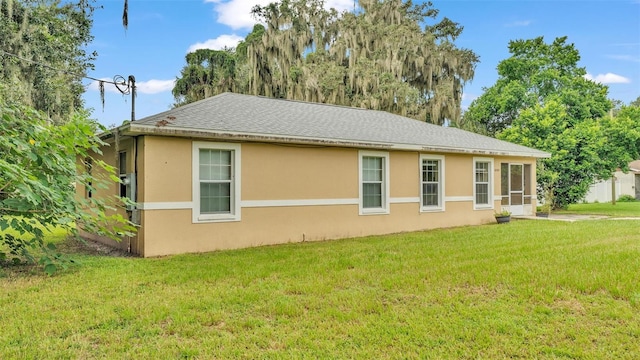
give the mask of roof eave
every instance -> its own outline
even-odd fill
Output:
[[[165,126],[161,127],[133,123],[124,125],[118,128],[123,135],[151,135],[208,139],[214,139],[226,141],[239,141],[260,142],[323,146],[362,148],[413,151],[448,153],[503,156],[547,158],[551,155],[544,152],[520,152],[467,148],[448,147],[408,144],[401,144],[381,142],[334,139],[323,139],[297,136],[219,131]]]

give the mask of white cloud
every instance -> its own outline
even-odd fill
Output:
[[[624,55],[606,55],[607,58],[618,60],[629,61],[636,62],[640,62],[640,56]]]
[[[589,80],[600,83],[605,84],[627,83],[631,83],[630,79],[624,77],[613,73],[599,74],[594,77],[594,76],[588,73],[584,77]]]
[[[157,80],[153,79],[148,81],[141,81],[136,83],[136,88],[139,93],[148,94],[154,94],[167,91],[171,91],[174,87],[175,81],[174,79],[170,80]]]
[[[522,20],[520,21],[516,21],[509,23],[505,24],[505,27],[521,27],[528,26],[533,22],[530,20]]]
[[[207,49],[220,50],[226,47],[235,47],[243,38],[234,34],[230,35],[225,34],[213,39],[209,39],[203,42],[199,42],[195,44],[190,45],[187,51],[189,53],[199,49]]]
[[[468,101],[470,102],[478,98],[478,96],[474,94],[463,92],[461,100],[464,101]]]
[[[153,79],[148,81],[140,81],[136,82],[136,89],[138,93],[145,94],[154,94],[172,90],[174,86],[175,80],[155,80]],[[121,94],[113,84],[105,83],[104,86],[105,92]],[[88,90],[99,91],[99,84],[97,81],[93,81],[88,85]],[[110,82],[114,80],[107,78],[101,78],[101,80],[108,81]]]
[[[205,0],[205,2],[214,3],[214,10],[217,14],[217,22],[228,26],[235,30],[240,29],[251,29],[258,21],[252,17],[251,10],[255,5],[265,6],[274,1],[272,0]],[[340,11],[353,9],[353,0],[327,0],[325,4],[325,8],[334,8]]]

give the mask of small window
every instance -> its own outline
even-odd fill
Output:
[[[442,210],[444,209],[444,204],[443,200],[444,194],[444,156],[424,155],[421,158],[421,207],[423,211]]]
[[[231,144],[195,142],[193,150],[193,163],[194,175],[193,196],[194,206],[193,211],[194,215],[193,222],[212,221],[222,221],[239,220],[240,179],[239,178],[240,146]]]
[[[92,171],[93,163],[91,158],[87,157],[84,162],[85,168],[86,173],[89,179],[86,184],[85,187],[85,198],[87,199],[91,199],[93,195],[92,188]]]
[[[389,183],[388,164],[389,160],[388,153],[360,151],[360,214],[385,214],[389,212],[388,206],[389,202]]]
[[[126,197],[127,195],[127,187],[124,182],[125,179],[127,174],[127,153],[124,151],[119,153],[118,161],[119,177],[121,181],[119,187],[119,196],[122,197]]]
[[[474,209],[480,209],[493,208],[493,197],[492,193],[493,189],[493,181],[492,177],[493,167],[493,159],[488,159],[474,158]]]

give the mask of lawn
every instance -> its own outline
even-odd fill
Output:
[[[2,359],[49,358],[125,358],[129,359],[226,358],[354,358],[365,359],[428,358],[595,358],[628,359],[640,357],[640,223],[634,220],[565,222],[521,220],[502,225],[487,225],[315,243],[308,243],[149,259],[76,254],[81,264],[50,278],[8,269],[0,280],[0,351]]]
[[[593,203],[573,204],[569,205],[568,209],[563,211],[557,211],[557,213],[589,214],[594,215],[603,215],[615,217],[640,217],[640,201],[636,202],[617,202],[614,206],[611,202],[605,203]]]

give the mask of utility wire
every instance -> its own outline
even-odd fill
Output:
[[[53,70],[57,72],[81,78],[92,80],[98,82],[100,95],[103,110],[104,112],[104,101],[105,95],[104,85],[105,83],[114,85],[119,92],[124,95],[132,94],[132,110],[131,121],[135,120],[135,98],[136,94],[135,89],[135,78],[130,74],[126,82],[125,78],[119,75],[114,76],[113,81],[99,79],[86,75],[77,74],[66,70],[59,69],[47,64],[45,64],[29,59],[20,56],[0,49],[0,53],[17,59]],[[125,87],[124,89],[119,86]]]
[[[16,55],[17,54],[10,53],[0,49],[0,53],[16,58],[20,60],[48,68],[55,71],[62,73],[95,81],[102,83],[106,83],[116,85],[127,85],[125,81],[118,82],[95,78],[87,75],[82,75],[74,73],[69,71],[56,68],[49,65],[45,64]]]

